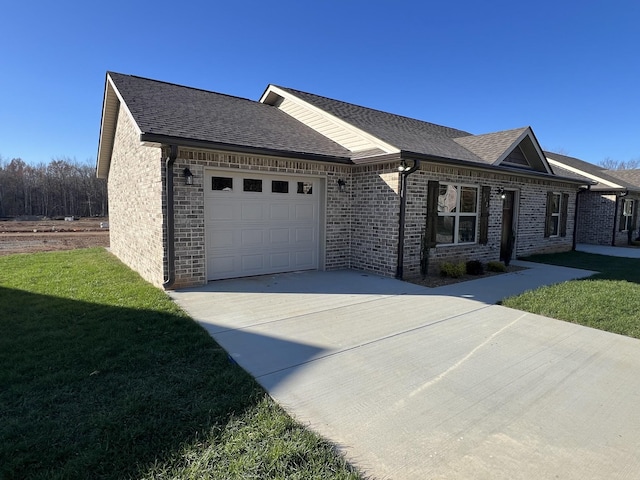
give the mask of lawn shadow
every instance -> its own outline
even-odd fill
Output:
[[[174,459],[184,446],[220,434],[229,420],[253,407],[264,398],[265,392],[242,368],[229,360],[227,354],[198,324],[179,312],[174,314],[158,311],[117,307],[38,294],[0,287],[0,303],[3,312],[0,321],[0,478],[120,478],[139,477],[151,466]],[[265,339],[248,339],[242,340],[265,344]]]

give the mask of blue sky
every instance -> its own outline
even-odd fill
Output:
[[[114,1],[108,2],[23,0],[2,5],[3,40],[0,44],[0,156],[5,162],[16,156],[34,164],[64,157],[94,163],[97,151],[106,70],[162,80],[257,100],[269,82],[480,134],[531,125],[542,147],[596,163],[608,157],[621,162],[640,158],[640,1],[614,0],[571,2],[562,0],[529,2],[464,0],[455,2],[385,0],[259,1]]]

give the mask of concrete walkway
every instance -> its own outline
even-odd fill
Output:
[[[577,251],[602,255],[611,256],[631,258],[640,258],[640,248],[636,247],[618,247],[598,245],[580,244],[576,245]]]
[[[353,271],[296,273],[213,282],[205,287],[173,292],[171,296],[219,342],[241,366],[251,373],[289,413],[341,447],[353,463],[375,479],[548,479],[640,478],[640,341],[495,305],[495,299],[554,281],[587,276],[592,272],[534,264],[530,270],[434,289]]]

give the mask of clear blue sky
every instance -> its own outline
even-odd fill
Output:
[[[0,155],[4,161],[17,157],[34,164],[62,157],[95,163],[106,70],[162,80],[257,100],[269,82],[480,134],[531,125],[542,147],[596,163],[608,157],[622,162],[640,158],[640,2],[633,0],[536,1],[532,2],[461,0],[452,2],[385,0],[163,1],[114,0],[109,2],[24,0],[5,3],[2,8],[2,41],[0,45]]]

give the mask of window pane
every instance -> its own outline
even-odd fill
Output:
[[[476,236],[476,216],[461,216],[459,220],[458,238],[458,242],[460,243],[475,242]]]
[[[258,179],[244,179],[243,182],[243,190],[246,192],[262,192],[262,180]]]
[[[312,194],[312,183],[310,182],[297,182],[297,193],[300,194]]]
[[[553,194],[552,199],[553,200],[552,207],[552,213],[559,213],[560,211],[560,198],[561,198],[560,194]]]
[[[558,234],[559,218],[558,216],[554,216],[551,218],[552,226],[551,235],[553,236],[557,236]]]
[[[289,182],[287,181],[272,181],[272,193],[288,193],[289,191]]]
[[[438,212],[443,213],[451,213],[456,211],[457,199],[457,191],[456,187],[452,185],[440,184],[439,188],[438,207]]]
[[[436,242],[439,244],[449,244],[454,243],[454,233],[455,217],[444,217],[440,216],[442,217],[438,217],[437,227]]]
[[[467,213],[475,213],[477,209],[477,189],[473,187],[461,187],[461,200],[460,211]]]
[[[632,215],[633,207],[633,201],[631,200],[624,200],[624,215],[626,216],[630,216]]]
[[[212,177],[212,190],[217,191],[232,191],[233,185],[233,179],[228,177]]]

